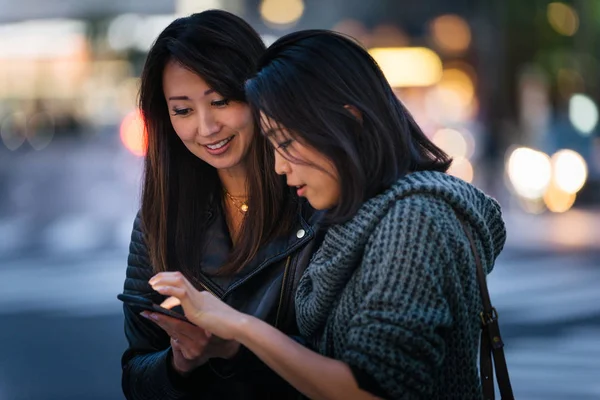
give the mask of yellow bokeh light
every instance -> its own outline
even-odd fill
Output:
[[[564,36],[573,36],[577,31],[579,27],[579,20],[577,12],[570,6],[564,3],[558,2],[553,2],[548,5],[547,10],[547,17],[549,23],[555,31]]]
[[[471,31],[469,25],[464,19],[457,15],[443,15],[433,20],[430,27],[433,39],[435,43],[442,51],[450,53],[461,53],[467,50],[471,42]]]
[[[305,6],[303,0],[262,0],[260,7],[260,14],[264,21],[271,24],[287,26],[297,22],[303,14]]]
[[[434,133],[432,138],[432,142],[442,149],[449,155],[456,158],[468,158],[469,154],[469,145],[463,134],[457,130],[445,128],[446,129],[441,129]]]
[[[468,74],[462,70],[453,68],[444,70],[440,81],[430,92],[426,94],[426,106],[430,117],[443,124],[460,122],[467,120],[473,116],[475,112],[474,102],[475,94],[474,83]]]
[[[463,157],[455,157],[450,167],[447,172],[451,175],[455,176],[467,182],[472,183],[474,176],[474,170],[472,165],[469,160]]]
[[[544,195],[543,199],[545,204],[549,211],[556,213],[562,213],[568,211],[573,205],[576,199],[576,193],[569,193],[562,190],[555,184],[551,184],[548,189]]]
[[[409,47],[405,48],[374,48],[369,51],[371,55],[379,65],[389,83],[393,87],[417,87],[430,86],[436,84],[440,79],[442,75],[442,62],[438,55],[430,49],[422,47]]]
[[[461,98],[466,105],[471,102],[474,96],[475,90],[473,82],[467,73],[459,69],[452,68],[452,69],[444,69],[439,85],[450,90],[456,91],[461,94]]]

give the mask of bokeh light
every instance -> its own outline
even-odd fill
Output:
[[[265,23],[277,26],[288,26],[293,24],[299,20],[304,11],[304,2],[301,0],[262,0],[260,7],[260,14]]]
[[[466,121],[473,117],[476,111],[475,102],[475,89],[473,81],[469,75],[464,70],[456,68],[444,69],[439,83],[428,92],[425,97],[425,104],[429,117],[443,124],[462,122]]]
[[[552,2],[547,7],[547,14],[548,22],[557,33],[566,36],[573,36],[577,31],[579,27],[579,18],[577,12],[570,6],[561,2]]]
[[[510,182],[518,195],[530,199],[540,199],[544,194],[551,181],[552,171],[550,159],[545,153],[524,147],[513,150],[509,155],[506,168]]]
[[[588,172],[587,164],[582,156],[573,150],[564,149],[557,152],[551,157],[551,161],[553,172],[553,181],[557,188],[566,193],[573,194],[578,192],[583,186],[587,180]]]
[[[543,197],[544,203],[548,210],[555,213],[562,213],[568,211],[573,205],[576,199],[576,194],[562,190],[556,184],[552,183],[549,186],[546,192]]]
[[[433,143],[435,144],[443,150],[449,155],[454,158],[459,157],[468,159],[472,152],[472,150],[463,133],[454,129],[444,128],[435,132],[432,138]]]
[[[430,49],[422,47],[409,47],[407,48],[374,48],[369,50],[371,55],[379,65],[389,83],[393,87],[413,87],[430,86],[439,82],[442,75],[442,63],[440,57]]]
[[[120,127],[120,137],[123,144],[130,152],[137,156],[143,156],[146,154],[145,129],[143,119],[139,110],[135,110],[126,115],[123,120]]]
[[[473,82],[471,78],[466,72],[456,68],[452,68],[450,69],[445,69],[442,76],[441,80],[439,84],[445,86],[454,90],[461,93],[461,96],[465,104],[470,103],[473,98],[475,90]]]
[[[447,172],[451,175],[455,176],[467,182],[471,183],[474,178],[474,170],[472,165],[470,161],[463,157],[455,157],[450,167]]]
[[[471,31],[467,22],[461,16],[449,14],[438,17],[431,22],[430,28],[433,40],[437,47],[442,51],[448,53],[461,53],[466,51],[471,43]]]
[[[591,134],[596,127],[598,122],[599,116],[597,105],[595,103],[591,98],[583,94],[574,94],[569,101],[569,118],[573,126],[582,134],[587,135]]]

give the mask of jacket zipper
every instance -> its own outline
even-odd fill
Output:
[[[279,328],[279,321],[280,313],[283,301],[284,291],[286,283],[289,267],[291,260],[291,256],[288,256],[287,260],[285,265],[283,278],[281,287],[280,296],[277,312],[276,316],[276,320],[275,327]]]

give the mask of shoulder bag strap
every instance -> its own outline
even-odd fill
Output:
[[[470,243],[471,249],[475,259],[477,280],[479,285],[483,309],[480,315],[482,326],[480,357],[480,371],[482,382],[482,389],[485,400],[494,400],[495,396],[494,390],[493,373],[494,367],[502,400],[514,400],[514,397],[510,381],[503,348],[504,346],[500,333],[498,322],[498,315],[494,307],[492,306],[487,286],[486,277],[476,246],[471,233],[464,220],[455,210],[455,213]]]

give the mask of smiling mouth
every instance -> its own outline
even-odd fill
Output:
[[[206,147],[211,150],[217,150],[223,147],[229,143],[234,137],[235,136],[232,136],[228,138],[216,143],[208,145],[203,145]]]

